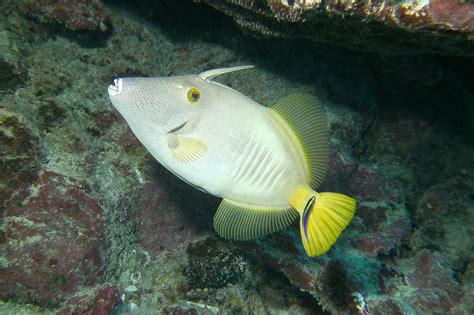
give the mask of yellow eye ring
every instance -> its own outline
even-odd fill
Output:
[[[200,98],[200,92],[197,88],[193,87],[191,88],[189,88],[186,93],[186,96],[189,102],[194,103],[196,103]]]

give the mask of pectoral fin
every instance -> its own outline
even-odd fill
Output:
[[[201,139],[194,137],[178,135],[174,133],[170,133],[168,136],[168,146],[173,156],[179,163],[186,164],[193,162],[198,160],[206,154],[207,150],[207,146]]]

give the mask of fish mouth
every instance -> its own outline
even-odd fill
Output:
[[[113,80],[113,83],[108,86],[108,92],[110,96],[113,96],[119,94],[122,90],[123,83],[123,79],[121,78],[117,78]]]

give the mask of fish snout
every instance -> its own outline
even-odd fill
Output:
[[[113,80],[112,85],[111,83],[108,87],[108,92],[110,96],[114,96],[122,92],[123,80],[122,78],[117,78]]]

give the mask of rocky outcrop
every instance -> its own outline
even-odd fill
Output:
[[[3,213],[5,201],[10,198],[11,194],[22,185],[32,182],[36,177],[39,165],[38,160],[39,156],[38,143],[38,139],[32,135],[26,124],[25,120],[22,116],[2,109],[0,103],[0,198],[0,218]]]
[[[98,30],[105,31],[107,30],[105,9],[100,0],[58,0],[40,0],[38,1],[22,0],[24,8],[28,14],[41,21],[51,23],[58,23],[63,25],[67,28],[75,31],[88,30]]]
[[[0,298],[4,300],[18,299],[34,303],[57,305],[81,286],[95,284],[100,274],[101,255],[99,247],[103,234],[102,208],[98,201],[86,192],[86,188],[59,174],[46,171],[40,174],[36,182],[30,186],[24,186],[14,193],[12,198],[6,202],[6,209],[3,221],[4,238],[0,243]]]
[[[331,0],[327,1],[315,0],[259,0],[255,1],[243,0],[204,0],[209,4],[234,18],[236,22],[243,30],[259,36],[269,37],[302,38],[329,43],[347,48],[378,53],[386,55],[415,54],[421,53],[468,56],[474,56],[474,3],[458,0],[427,0],[417,1],[407,0],[397,1],[379,0],[375,1],[355,0]]]

